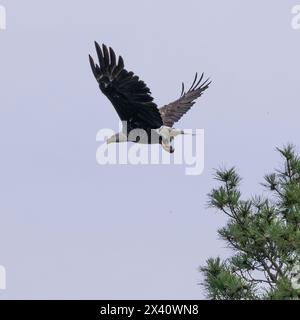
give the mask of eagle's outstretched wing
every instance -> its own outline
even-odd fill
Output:
[[[195,78],[192,85],[189,90],[185,93],[184,84],[182,82],[182,90],[180,98],[175,101],[168,104],[160,108],[159,110],[165,126],[171,127],[194,105],[196,99],[201,96],[204,91],[208,88],[211,82],[209,79],[205,80],[202,84],[201,82],[203,79],[204,74],[202,74],[198,82],[197,81],[198,76],[196,72]]]
[[[90,63],[92,70],[101,90],[112,103],[122,121],[127,121],[130,129],[136,128],[145,129],[155,129],[161,127],[163,123],[161,116],[156,104],[154,103],[149,89],[146,84],[142,81],[132,72],[127,71],[124,67],[123,57],[119,56],[118,61],[112,48],[107,48],[103,43],[102,49],[96,41],[95,43],[96,49],[99,61],[99,65],[95,64],[91,56],[89,56]]]

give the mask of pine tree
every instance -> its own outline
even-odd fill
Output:
[[[200,268],[204,278],[203,285],[209,299],[300,299],[300,243],[300,159],[292,145],[288,145],[282,149],[277,149],[283,160],[283,167],[265,176],[263,185],[268,191],[266,196],[254,196],[247,200],[243,200],[239,188],[241,180],[235,168],[216,170],[215,177],[221,185],[209,194],[209,206],[217,209],[229,218],[226,226],[218,230],[219,237],[232,249],[232,256],[222,261],[219,257],[208,259],[206,265]]]

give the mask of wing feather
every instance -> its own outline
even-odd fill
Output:
[[[180,98],[164,106],[159,109],[164,125],[169,127],[173,127],[174,123],[181,119],[182,116],[195,104],[195,100],[202,95],[204,91],[208,88],[211,82],[209,79],[205,80],[201,85],[201,81],[203,80],[204,75],[203,73],[197,82],[198,74],[196,73],[195,77],[191,86],[189,90],[185,93],[184,84],[182,82],[182,90]]]
[[[99,62],[99,66],[95,64],[93,58],[89,55],[89,60],[92,71],[98,83],[101,90],[112,103],[122,121],[127,121],[130,128],[150,129],[155,129],[161,127],[163,123],[161,116],[156,104],[153,101],[150,90],[144,82],[139,79],[133,72],[127,71],[124,67],[124,63],[123,58],[119,55],[118,62],[114,51],[112,48],[108,48],[103,43],[102,50],[100,46],[96,41],[95,44],[96,50]]]

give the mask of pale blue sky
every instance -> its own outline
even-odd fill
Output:
[[[264,174],[280,163],[274,148],[288,142],[298,143],[299,132],[300,52],[300,32],[291,28],[291,8],[298,2],[287,0],[151,1],[108,1],[0,0],[7,10],[7,31],[0,31],[0,195],[0,263],[7,269],[7,290],[0,292],[0,298],[53,298],[132,299],[145,298],[192,299],[203,298],[203,292],[197,284],[202,279],[197,269],[208,257],[225,254],[224,244],[217,239],[216,229],[225,223],[224,217],[206,208],[207,194],[216,183],[212,179],[213,168],[223,165],[236,165],[244,179],[242,187],[246,196],[261,189],[258,185]],[[98,89],[88,63],[88,53],[94,53],[93,40],[106,43],[123,56],[126,66],[137,73],[149,86],[157,103],[161,105],[178,97],[182,81],[191,82],[196,71],[203,72],[213,80],[213,84],[178,126],[184,128],[205,128],[205,172],[200,176],[185,176],[182,166],[98,166],[95,160],[97,130],[108,127],[118,129],[118,118],[110,104]]]

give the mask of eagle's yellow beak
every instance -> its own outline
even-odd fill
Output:
[[[107,144],[111,144],[111,143],[115,142],[114,139],[114,137],[111,137],[107,139],[106,142]]]

